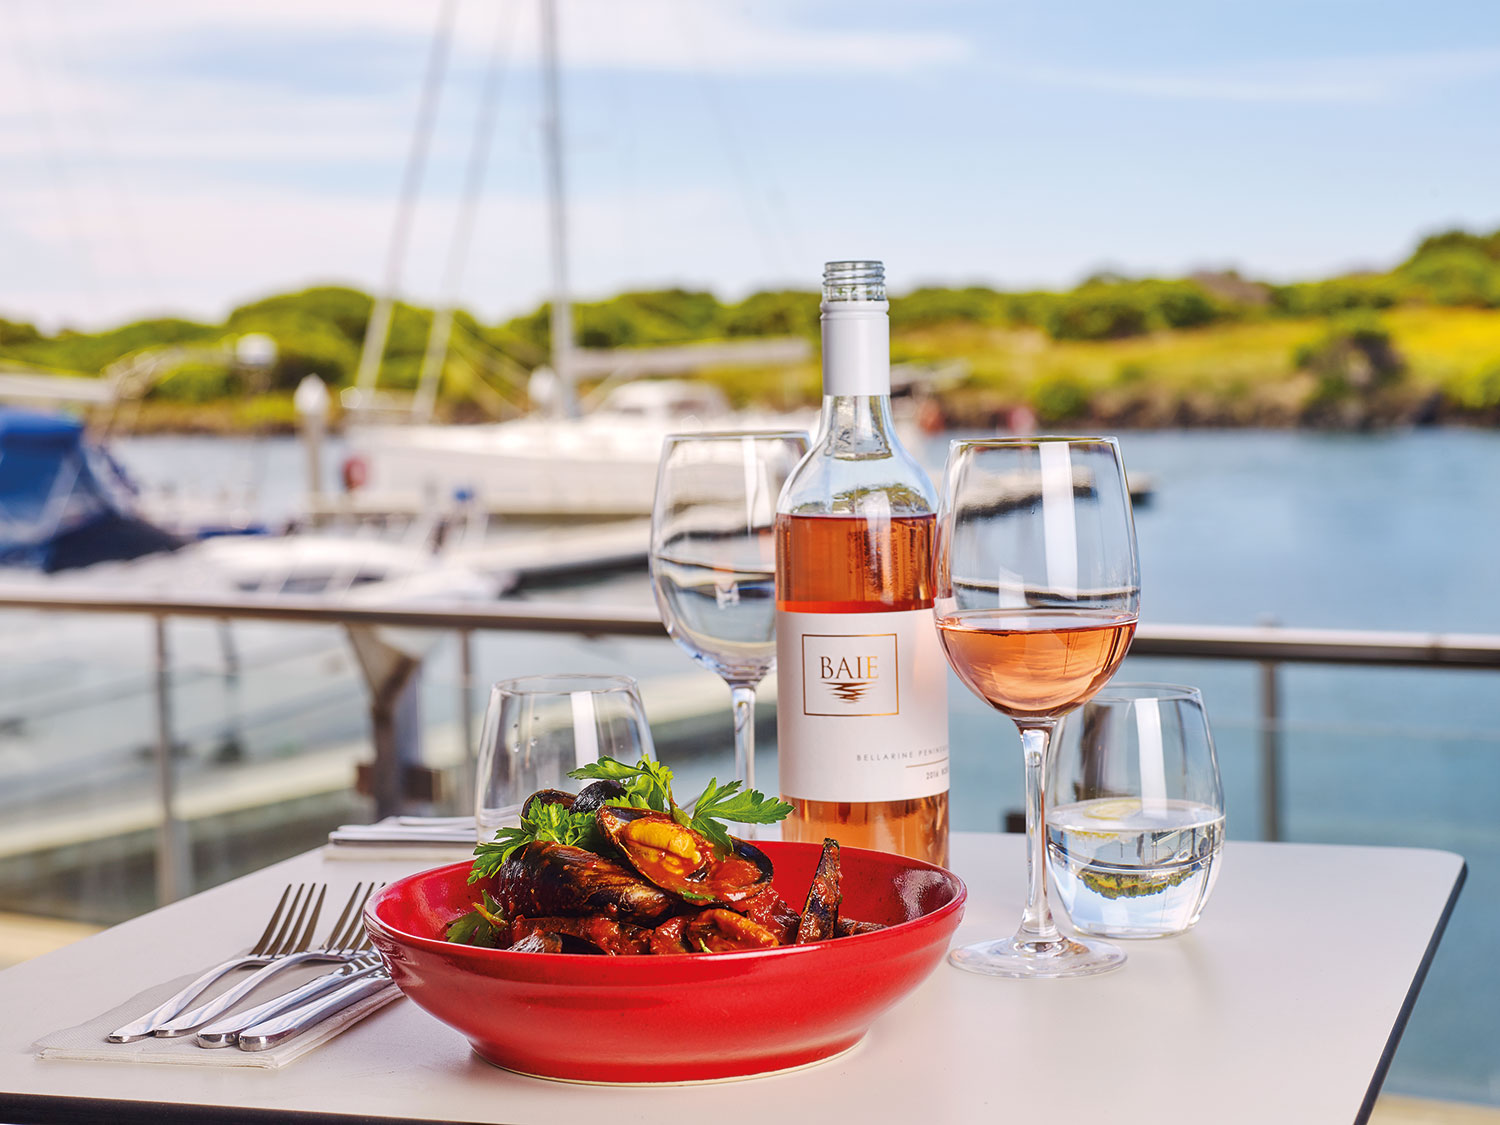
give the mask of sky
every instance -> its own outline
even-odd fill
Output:
[[[1067,286],[1103,268],[1141,277],[1231,266],[1276,281],[1393,265],[1423,233],[1454,226],[1500,228],[1500,9],[1495,0],[1137,0],[558,0],[570,289],[580,299],[666,284],[708,288],[731,300],[762,287],[815,287],[825,258],[881,257],[893,288],[978,282],[1008,288]],[[87,328],[163,313],[217,320],[238,303],[312,283],[384,284],[422,81],[443,3],[456,10],[453,46],[397,291],[422,304],[454,299],[488,322],[531,310],[551,288],[541,121],[538,0],[0,0],[0,317]],[[498,85],[482,193],[459,256],[451,249],[482,91],[494,59]]]

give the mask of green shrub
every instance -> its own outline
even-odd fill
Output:
[[[1043,312],[1043,324],[1054,339],[1105,340],[1140,335],[1159,329],[1188,329],[1204,326],[1236,315],[1236,311],[1193,281],[1119,281],[1104,277],[1093,279],[1067,294],[1054,296]]]
[[[1150,309],[1133,293],[1123,286],[1098,286],[1081,288],[1055,302],[1048,312],[1045,327],[1050,336],[1059,340],[1107,340],[1145,334],[1151,327]]]
[[[732,337],[782,336],[816,336],[819,331],[819,294],[811,292],[795,290],[759,291],[725,310],[723,322],[725,335]]]
[[[41,335],[35,326],[28,323],[12,321],[0,317],[0,347],[31,343],[40,339]]]
[[[972,286],[961,288],[928,287],[916,289],[892,301],[890,311],[893,332],[908,328],[919,328],[948,323],[966,323],[987,325],[1004,324],[1008,320],[1006,299],[999,293],[986,287]]]
[[[1500,229],[1488,235],[1479,235],[1460,229],[1454,229],[1429,235],[1421,241],[1412,255],[1403,266],[1408,266],[1431,254],[1455,250],[1476,251],[1493,260],[1500,261]]]
[[[1319,379],[1311,400],[1316,403],[1335,402],[1365,393],[1398,380],[1405,369],[1405,361],[1393,345],[1389,333],[1375,316],[1368,312],[1349,313],[1333,320],[1321,338],[1300,345],[1294,350],[1293,361],[1295,369],[1314,374]]]
[[[1400,269],[1399,276],[1419,299],[1446,306],[1492,307],[1500,304],[1500,264],[1483,250],[1473,246],[1455,246],[1430,251],[1414,258]]]
[[[1483,411],[1500,408],[1500,363],[1494,363],[1471,372],[1452,382],[1446,390],[1447,397],[1466,410]]]
[[[230,396],[240,389],[239,384],[226,365],[194,362],[180,365],[151,389],[149,397],[194,403],[205,403]]]
[[[1389,275],[1352,275],[1320,282],[1302,283],[1271,287],[1270,304],[1273,312],[1291,316],[1325,316],[1356,309],[1380,309],[1394,306],[1401,298],[1401,285]]]
[[[238,307],[230,313],[229,322],[266,316],[279,317],[285,314],[310,317],[330,323],[350,341],[356,344],[362,344],[374,300],[370,295],[355,289],[337,286],[321,286],[269,297]]]
[[[1070,372],[1059,372],[1038,378],[1030,388],[1026,398],[1043,423],[1052,424],[1066,421],[1082,416],[1088,409],[1090,402],[1089,388],[1078,376]]]
[[[262,333],[271,337],[277,344],[277,357],[265,384],[270,387],[292,390],[306,374],[315,374],[331,385],[352,383],[358,362],[359,348],[331,322],[289,309],[271,311],[246,309],[231,315],[230,327],[235,334]]]

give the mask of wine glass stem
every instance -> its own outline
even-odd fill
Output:
[[[1019,726],[1025,762],[1028,891],[1025,909],[1017,937],[1018,943],[1046,943],[1056,941],[1060,935],[1053,921],[1047,899],[1047,874],[1045,825],[1046,801],[1044,778],[1045,759],[1054,723],[1047,722]]]
[[[755,784],[754,767],[754,720],[755,690],[753,686],[731,685],[734,727],[736,776],[746,790],[753,789]]]

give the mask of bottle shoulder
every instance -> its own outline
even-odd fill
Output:
[[[936,512],[936,491],[924,468],[901,445],[892,445],[880,456],[847,456],[821,445],[811,450],[787,481],[781,493],[777,509],[779,513],[797,515],[924,515]]]

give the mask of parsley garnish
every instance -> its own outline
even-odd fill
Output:
[[[568,776],[581,779],[608,779],[620,782],[626,789],[626,797],[606,802],[612,805],[652,809],[670,813],[676,822],[707,837],[721,856],[733,852],[733,840],[720,822],[745,823],[775,823],[790,814],[791,806],[753,790],[742,791],[742,782],[736,781],[720,786],[713,778],[695,802],[690,803],[691,812],[676,804],[671,791],[672,771],[667,767],[643,760],[633,767],[604,756],[591,764],[572,771]]]
[[[671,786],[673,774],[669,767],[642,759],[636,766],[630,766],[606,756],[594,762],[569,772],[568,776],[580,780],[610,780],[620,782],[626,789],[626,797],[609,800],[608,804],[625,807],[646,808],[662,812],[668,811],[674,805]]]
[[[690,826],[711,840],[721,855],[733,850],[732,840],[719,822],[750,823],[775,823],[791,813],[791,806],[778,800],[769,798],[754,790],[742,790],[742,782],[734,781],[720,787],[716,779],[712,779],[695,803]]]
[[[586,847],[595,851],[598,842],[593,813],[575,814],[561,804],[545,804],[535,801],[521,819],[520,827],[499,828],[493,841],[481,843],[475,849],[476,858],[468,879],[471,884],[483,878],[495,876],[514,852],[535,840]]]
[[[688,812],[674,801],[671,786],[673,775],[669,767],[642,759],[634,767],[605,756],[597,761],[569,772],[568,776],[581,780],[613,780],[625,787],[625,795],[607,801],[609,805],[669,813],[676,822],[707,837],[722,857],[733,852],[733,841],[722,823],[775,823],[790,814],[791,806],[752,790],[744,792],[738,780],[721,786],[713,778]],[[592,812],[574,813],[560,804],[533,803],[521,820],[520,826],[499,829],[494,840],[477,845],[469,883],[495,876],[515,852],[529,843],[540,841],[579,846],[597,852],[602,846]]]
[[[446,939],[451,942],[494,948],[498,946],[501,929],[508,924],[498,902],[485,890],[481,902],[475,904],[473,909],[451,922],[446,931]]]

